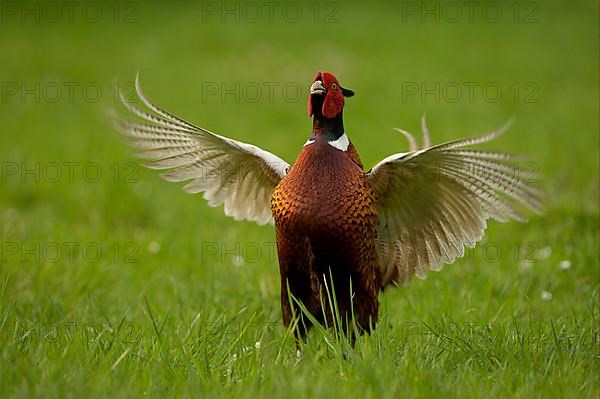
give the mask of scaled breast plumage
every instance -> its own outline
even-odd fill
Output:
[[[357,155],[353,158],[349,153],[355,153],[353,146],[348,153],[318,141],[303,148],[296,162],[275,189],[272,201],[272,210],[276,223],[284,224],[299,223],[308,229],[326,226],[336,230],[338,234],[343,235],[345,230],[351,226],[366,225],[375,225],[377,220],[373,192],[369,185]]]

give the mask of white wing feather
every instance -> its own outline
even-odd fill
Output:
[[[120,130],[129,137],[132,145],[141,151],[136,155],[150,160],[145,166],[155,169],[169,169],[161,175],[166,180],[175,182],[190,181],[183,187],[188,193],[202,192],[210,206],[224,205],[225,214],[237,220],[250,220],[261,224],[272,223],[271,204],[271,196],[276,186],[285,175],[289,164],[273,154],[255,146],[218,135],[181,119],[156,106],[145,97],[136,77],[136,92],[139,99],[148,109],[143,109],[127,101],[121,95],[121,101],[125,107],[145,121],[123,120],[118,123]]]
[[[463,147],[486,142],[498,137],[507,129],[508,125],[499,130],[483,136],[468,138],[405,153],[394,154],[381,161],[367,175],[370,185],[375,191],[380,223],[378,229],[377,246],[383,286],[392,283],[408,283],[413,276],[424,278],[428,269],[440,270],[443,264],[447,264],[464,255],[464,247],[472,247],[482,238],[489,218],[504,221],[511,219],[523,221],[524,217],[513,205],[517,203],[537,212],[541,210],[540,191],[525,180],[521,169],[509,154],[465,149]],[[423,119],[424,145],[429,146],[429,133]],[[409,139],[412,148],[415,139]]]

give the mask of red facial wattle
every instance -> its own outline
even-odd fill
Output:
[[[322,115],[326,118],[334,118],[341,112],[344,104],[344,96],[338,81],[332,73],[328,72],[318,72],[313,80],[313,82],[320,80],[325,88],[326,92],[321,111]],[[313,115],[312,93],[308,99],[308,115],[311,116]]]

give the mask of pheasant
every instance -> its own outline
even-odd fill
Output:
[[[120,98],[125,107],[139,117],[134,120],[120,120],[119,127],[140,151],[138,155],[150,161],[145,166],[166,171],[161,176],[171,182],[188,181],[184,188],[189,193],[202,193],[210,206],[224,205],[225,214],[237,220],[250,220],[261,224],[274,223],[280,271],[282,317],[285,326],[295,325],[298,339],[305,336],[311,325],[311,319],[330,326],[335,322],[330,301],[334,300],[346,330],[351,319],[362,333],[375,328],[378,316],[378,294],[387,287],[407,283],[414,277],[424,278],[428,269],[437,270],[464,255],[465,247],[472,248],[482,238],[489,218],[504,222],[511,220],[526,221],[515,205],[537,212],[541,210],[540,191],[519,175],[520,169],[506,153],[465,148],[490,141],[504,133],[508,126],[484,135],[432,146],[424,117],[421,125],[423,132],[423,148],[419,149],[413,135],[397,128],[409,141],[410,151],[388,156],[368,171],[364,169],[357,151],[345,132],[342,118],[345,98],[353,96],[354,92],[342,86],[331,72],[318,72],[313,80],[308,98],[308,113],[313,122],[312,131],[293,165],[256,146],[219,135],[184,120],[154,105],[142,92],[138,77],[135,83],[136,92],[143,107]],[[299,323],[292,323],[296,314]],[[313,318],[305,317],[307,311]]]

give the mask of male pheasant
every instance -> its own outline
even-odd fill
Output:
[[[482,238],[488,218],[504,221],[526,219],[513,205],[519,204],[534,211],[540,210],[540,192],[519,176],[520,170],[508,154],[464,148],[492,140],[502,134],[506,128],[484,135],[431,146],[426,125],[423,118],[424,148],[418,149],[413,136],[402,130],[410,142],[410,152],[389,155],[369,171],[364,170],[358,154],[345,132],[342,115],[345,98],[355,94],[342,86],[330,72],[318,72],[312,83],[308,100],[308,113],[313,119],[312,133],[293,165],[258,147],[215,134],[162,110],[145,97],[136,78],[137,95],[147,110],[122,99],[123,104],[147,123],[130,120],[120,121],[120,128],[141,151],[139,156],[152,160],[145,165],[151,168],[169,170],[161,176],[170,181],[189,181],[183,188],[190,193],[203,192],[210,206],[224,205],[225,214],[236,219],[275,224],[281,283],[281,304],[284,324],[289,327],[294,313],[301,318],[296,332],[303,337],[311,325],[300,309],[301,303],[315,319],[328,325],[334,323],[329,300],[334,298],[344,323],[353,318],[361,331],[368,331],[376,325],[378,313],[378,293],[391,284],[408,283],[413,276],[423,278],[428,269],[436,270],[462,256],[466,247],[472,247]]]

